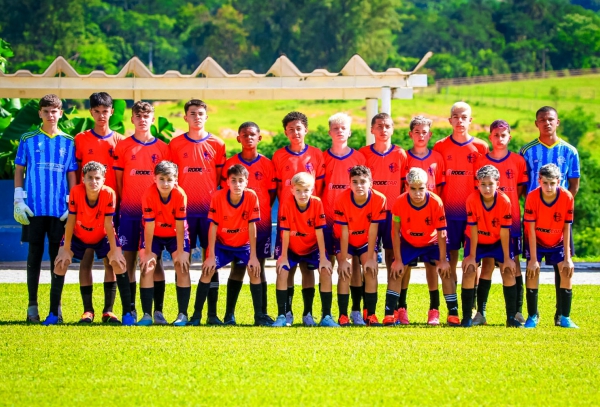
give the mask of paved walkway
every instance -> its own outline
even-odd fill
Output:
[[[0,283],[26,283],[26,262],[0,262]],[[575,273],[573,283],[577,285],[587,284],[600,285],[600,263],[576,263]],[[542,266],[540,277],[540,284],[554,284],[554,275],[552,267]],[[420,266],[412,270],[411,283],[426,284],[424,268]],[[267,260],[266,269],[267,280],[269,284],[274,284],[276,279],[275,260]],[[65,282],[73,284],[78,283],[78,264],[72,264],[67,273]],[[95,282],[102,282],[104,277],[103,266],[101,262],[95,262],[93,270],[93,278]],[[173,263],[165,260],[166,276],[166,282],[171,284],[175,282]],[[192,284],[197,284],[200,275],[201,263],[193,262],[191,268]],[[50,284],[49,262],[43,262],[40,283]],[[380,265],[379,284],[387,284],[387,278],[384,267]],[[229,274],[229,269],[225,268],[220,274],[220,284],[226,284]],[[496,270],[492,279],[492,283],[501,283],[500,273]],[[301,273],[297,272],[295,276],[295,284],[301,284]],[[337,273],[333,273],[334,284],[337,284]],[[525,263],[521,262],[521,268],[525,270]],[[247,276],[244,283],[249,283]]]

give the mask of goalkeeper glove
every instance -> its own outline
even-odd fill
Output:
[[[29,225],[30,223],[28,216],[34,216],[34,215],[30,208],[25,204],[24,199],[26,195],[22,187],[16,187],[14,194],[14,217],[16,221],[23,225]]]

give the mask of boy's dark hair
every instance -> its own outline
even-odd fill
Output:
[[[186,115],[188,111],[191,106],[195,106],[200,107],[205,109],[205,111],[209,111],[208,110],[207,104],[203,101],[198,99],[192,99],[187,102],[186,102],[184,106],[184,111]]]
[[[248,171],[245,167],[240,164],[235,164],[231,166],[230,166],[227,171],[227,177],[228,179],[231,175],[240,176],[240,175],[248,179],[249,177],[249,173]]]
[[[42,97],[39,102],[39,107],[40,111],[43,107],[52,107],[60,109],[62,109],[62,102],[60,98],[56,95],[54,94],[49,94]]]
[[[544,106],[537,110],[536,115],[536,120],[538,116],[538,115],[542,113],[553,112],[558,116],[558,113],[556,109],[550,106]]]
[[[132,107],[132,110],[133,114],[144,113],[151,113],[155,112],[153,107],[150,103],[142,101],[136,101]]]
[[[371,172],[369,168],[363,165],[357,165],[353,167],[352,167],[349,172],[349,177],[350,179],[357,176],[364,176],[368,177],[369,180],[372,181],[372,176]]]
[[[97,171],[101,173],[102,176],[105,176],[106,172],[106,167],[103,165],[95,161],[90,161],[85,165],[83,166],[82,171],[84,176],[89,172]]]
[[[294,111],[289,113],[284,117],[282,121],[283,125],[283,128],[286,129],[287,125],[291,122],[298,120],[303,124],[305,128],[308,128],[308,118],[302,113],[300,112]]]
[[[511,132],[510,125],[505,120],[499,119],[492,122],[492,124],[490,126],[490,133],[497,128],[503,129],[507,129],[510,134],[510,130]]]
[[[104,92],[97,92],[92,94],[89,98],[90,105],[90,109],[92,109],[101,106],[111,108],[113,107],[113,99],[108,93]]]
[[[561,178],[561,174],[560,169],[557,165],[553,163],[548,163],[550,164],[546,164],[540,168],[539,173],[539,178],[544,177],[550,179],[559,179]]]
[[[178,175],[178,169],[177,165],[170,161],[165,160],[160,162],[155,166],[154,171],[154,175],[159,175],[172,176],[177,177]]]
[[[241,124],[238,129],[238,135],[243,129],[252,127],[256,128],[259,133],[260,133],[260,129],[258,125],[255,123],[251,121],[249,121]]]
[[[392,120],[391,116],[389,114],[385,113],[378,113],[372,118],[371,123],[371,127],[374,126],[377,120]]]

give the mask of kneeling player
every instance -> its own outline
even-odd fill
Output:
[[[359,259],[362,266],[365,285],[364,301],[366,312],[365,322],[370,326],[381,326],[375,314],[377,301],[378,269],[375,252],[378,229],[378,224],[386,220],[386,199],[384,195],[372,189],[372,179],[371,172],[368,167],[360,165],[351,168],[349,173],[350,181],[350,188],[345,190],[338,198],[335,205],[335,222],[341,226],[341,234],[339,243],[335,243],[336,256],[338,261],[338,298],[340,313],[339,321],[342,326],[350,325],[347,312],[349,299],[349,285],[352,272],[352,268],[348,260],[355,256]]]
[[[76,186],[71,190],[69,204],[69,214],[65,229],[65,234],[55,262],[55,268],[51,281],[50,304],[50,312],[43,325],[53,325],[59,322],[58,311],[63,289],[66,271],[73,258],[81,260],[88,248],[93,249],[100,260],[108,256],[110,264],[115,272],[123,309],[122,325],[135,325],[135,320],[131,314],[131,306],[129,282],[126,272],[126,264],[113,228],[113,219],[116,203],[116,194],[112,189],[104,185],[106,171],[104,165],[90,160],[83,168],[83,183]]]
[[[300,172],[291,179],[292,196],[282,203],[279,222],[282,235],[282,251],[277,263],[277,290],[278,316],[273,326],[282,327],[287,325],[286,317],[287,309],[287,284],[289,270],[299,264],[303,276],[316,269],[320,272],[319,288],[322,305],[322,318],[319,325],[327,327],[340,327],[331,317],[332,291],[332,268],[326,252],[323,232],[326,222],[323,205],[320,199],[311,195],[314,189],[314,176],[305,172]],[[312,314],[312,299],[314,295],[314,288],[303,288],[304,294],[306,289],[311,291],[306,296],[310,301],[305,303],[303,322],[305,326],[316,326]]]
[[[526,299],[529,316],[525,324],[525,328],[535,328],[539,322],[538,306],[538,296],[540,261],[545,257],[546,264],[557,266],[560,273],[560,297],[562,314],[559,318],[561,328],[579,328],[570,318],[570,313],[572,298],[572,278],[574,270],[574,265],[571,256],[570,245],[564,243],[570,241],[571,225],[573,221],[574,201],[572,194],[566,189],[560,186],[560,169],[554,164],[545,164],[539,171],[539,187],[529,193],[526,200],[524,217],[525,227],[525,255],[528,261],[526,276]]]
[[[190,297],[191,285],[189,270],[189,261],[190,245],[186,219],[187,197],[183,189],[177,186],[178,168],[172,161],[162,161],[154,167],[154,184],[147,189],[142,198],[143,218],[143,229],[140,247],[140,263],[141,267],[140,286],[140,296],[144,315],[137,324],[144,326],[152,325],[152,304],[154,297],[154,271],[157,259],[161,257],[164,249],[168,250],[172,257],[176,273],[176,287],[178,306],[178,316],[172,325],[179,326],[184,326],[188,323],[187,311]]]
[[[392,210],[393,229],[392,236],[394,255],[386,298],[385,317],[382,324],[388,326],[402,320],[395,314],[404,273],[410,273],[411,267],[417,266],[417,261],[424,261],[430,298],[430,303],[427,324],[432,325],[439,325],[439,306],[440,302],[438,284],[438,269],[442,280],[442,286],[445,294],[455,293],[455,283],[451,277],[449,264],[446,252],[446,220],[442,200],[434,193],[427,190],[428,176],[422,168],[410,168],[406,178],[409,191],[401,195],[396,201]]]
[[[511,204],[509,198],[502,192],[498,190],[500,175],[499,171],[493,166],[485,165],[478,170],[476,174],[479,184],[479,191],[475,191],[468,197],[466,202],[467,220],[465,254],[462,264],[463,272],[462,288],[463,318],[461,323],[463,327],[485,324],[485,308],[491,284],[491,276],[497,262],[502,275],[508,327],[522,327],[521,323],[515,319],[517,308],[517,289],[515,277],[516,268],[510,242],[510,230],[512,225]],[[477,291],[478,303],[482,304],[479,308],[476,321],[471,318],[475,291],[476,269],[482,260],[481,281],[489,281],[490,284],[480,284]]]
[[[250,281],[250,289],[253,303],[255,326],[268,326],[272,324],[267,316],[262,312],[262,300],[261,267],[256,255],[256,222],[260,220],[260,212],[258,199],[255,192],[247,188],[249,174],[246,168],[238,163],[227,169],[227,183],[228,189],[221,189],[212,196],[209,212],[209,219],[212,223],[209,229],[207,256],[202,267],[202,273],[197,290],[194,313],[189,324],[196,326],[200,324],[203,306],[208,294],[211,278],[218,269],[232,263],[235,268],[246,268]]]

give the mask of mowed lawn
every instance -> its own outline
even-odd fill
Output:
[[[598,374],[600,370],[600,286],[575,286],[572,317],[582,329],[570,330],[553,327],[554,287],[545,284],[540,291],[541,326],[533,330],[504,328],[504,309],[501,286],[493,285],[488,306],[488,326],[470,329],[425,326],[428,297],[426,285],[412,285],[408,296],[411,325],[406,327],[327,329],[301,327],[298,323],[303,308],[299,286],[294,301],[296,324],[291,328],[256,328],[251,326],[251,304],[248,286],[244,286],[236,314],[240,327],[135,327],[103,326],[100,321],[86,327],[77,325],[81,304],[78,285],[65,286],[63,306],[66,325],[50,327],[25,325],[26,286],[22,284],[2,284],[0,289],[0,364],[2,373],[0,405],[84,405],[88,406],[177,405],[316,405],[320,406],[421,405],[600,405]],[[170,321],[176,318],[175,287],[168,285],[165,314]],[[41,313],[47,314],[49,285],[40,287]],[[102,285],[95,285],[95,299],[98,315],[103,302]],[[275,315],[274,286],[270,286],[269,309]],[[385,287],[380,285],[378,309],[382,314]],[[224,312],[225,286],[220,291],[219,315]],[[442,298],[442,318],[447,316]],[[317,293],[314,310],[320,309]],[[118,295],[115,311],[120,314]],[[334,314],[337,319],[337,306],[334,299]]]

